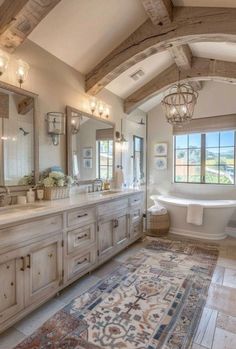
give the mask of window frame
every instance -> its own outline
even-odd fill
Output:
[[[174,135],[174,159],[173,163],[174,167],[173,176],[174,176],[173,180],[175,184],[201,184],[212,185],[231,186],[235,186],[236,174],[236,130],[220,130],[216,131],[208,132],[200,133],[202,132],[187,133],[182,135],[188,136],[188,141],[187,148],[182,148],[187,150],[187,165],[179,165],[180,166],[186,166],[188,170],[187,173],[187,180],[189,176],[189,162],[189,135],[196,133],[201,135],[201,148],[200,146],[201,156],[200,165],[191,165],[194,166],[200,166],[200,182],[180,181],[176,181],[176,169],[178,165],[176,165],[176,151],[180,149],[176,149],[176,137],[179,135]],[[219,137],[219,142],[218,146],[219,152],[219,160],[220,158],[220,148],[234,148],[233,160],[234,158],[234,168],[233,183],[219,183],[220,169],[221,164],[218,160],[218,183],[210,183],[206,182],[206,150],[209,148],[218,148],[216,147],[206,147],[206,134],[211,133],[218,132],[219,134],[223,132],[229,131],[234,131],[234,146],[220,146],[220,134]]]
[[[143,169],[144,163],[144,138],[139,136],[133,135],[133,179],[137,181],[138,180],[142,180],[144,177],[144,167]],[[140,178],[136,178],[135,175],[135,167],[136,153],[140,153],[140,173],[141,177]],[[140,143],[140,151],[137,151],[135,145],[135,140],[138,139],[139,139]]]
[[[98,161],[97,170],[98,178],[101,179],[102,179],[101,174],[101,166],[104,167],[106,167],[107,171],[106,171],[108,176],[105,178],[112,181],[113,175],[110,177],[109,176],[109,170],[111,169],[113,174],[114,160],[114,158],[112,158],[112,163],[110,166],[109,161],[109,146],[111,141],[112,143],[112,155],[114,151],[114,140],[112,139],[106,139],[102,140],[97,140],[97,147]],[[101,152],[101,142],[108,142],[108,151],[106,152]],[[107,156],[107,164],[105,165],[101,165],[101,154],[106,154]]]

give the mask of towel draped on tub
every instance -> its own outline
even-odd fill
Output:
[[[203,224],[203,206],[194,204],[189,204],[187,208],[187,223],[188,223],[200,226]]]

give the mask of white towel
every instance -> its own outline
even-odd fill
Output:
[[[148,212],[152,214],[153,215],[165,215],[167,213],[167,209],[164,207],[158,204],[156,204],[154,205],[148,209]]]
[[[115,187],[118,189],[122,189],[122,185],[124,184],[124,174],[122,169],[118,168],[117,168],[115,172]]]
[[[191,204],[187,206],[187,223],[188,223],[200,226],[201,225],[203,224],[203,206],[199,205]]]

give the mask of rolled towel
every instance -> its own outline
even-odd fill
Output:
[[[148,212],[152,214],[153,215],[163,215],[167,214],[167,209],[164,207],[158,204],[157,204],[155,205],[154,205],[148,209]]]
[[[191,204],[187,206],[187,223],[188,223],[200,226],[203,224],[203,206],[199,205]]]

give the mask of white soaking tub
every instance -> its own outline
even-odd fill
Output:
[[[170,232],[172,233],[190,237],[212,240],[217,240],[224,239],[227,235],[225,229],[236,208],[236,200],[203,200],[183,198],[167,195],[154,195],[150,198],[156,203],[160,203],[168,209],[170,216],[171,223]],[[203,224],[199,226],[187,223],[186,219],[188,206],[192,204],[203,206]]]

